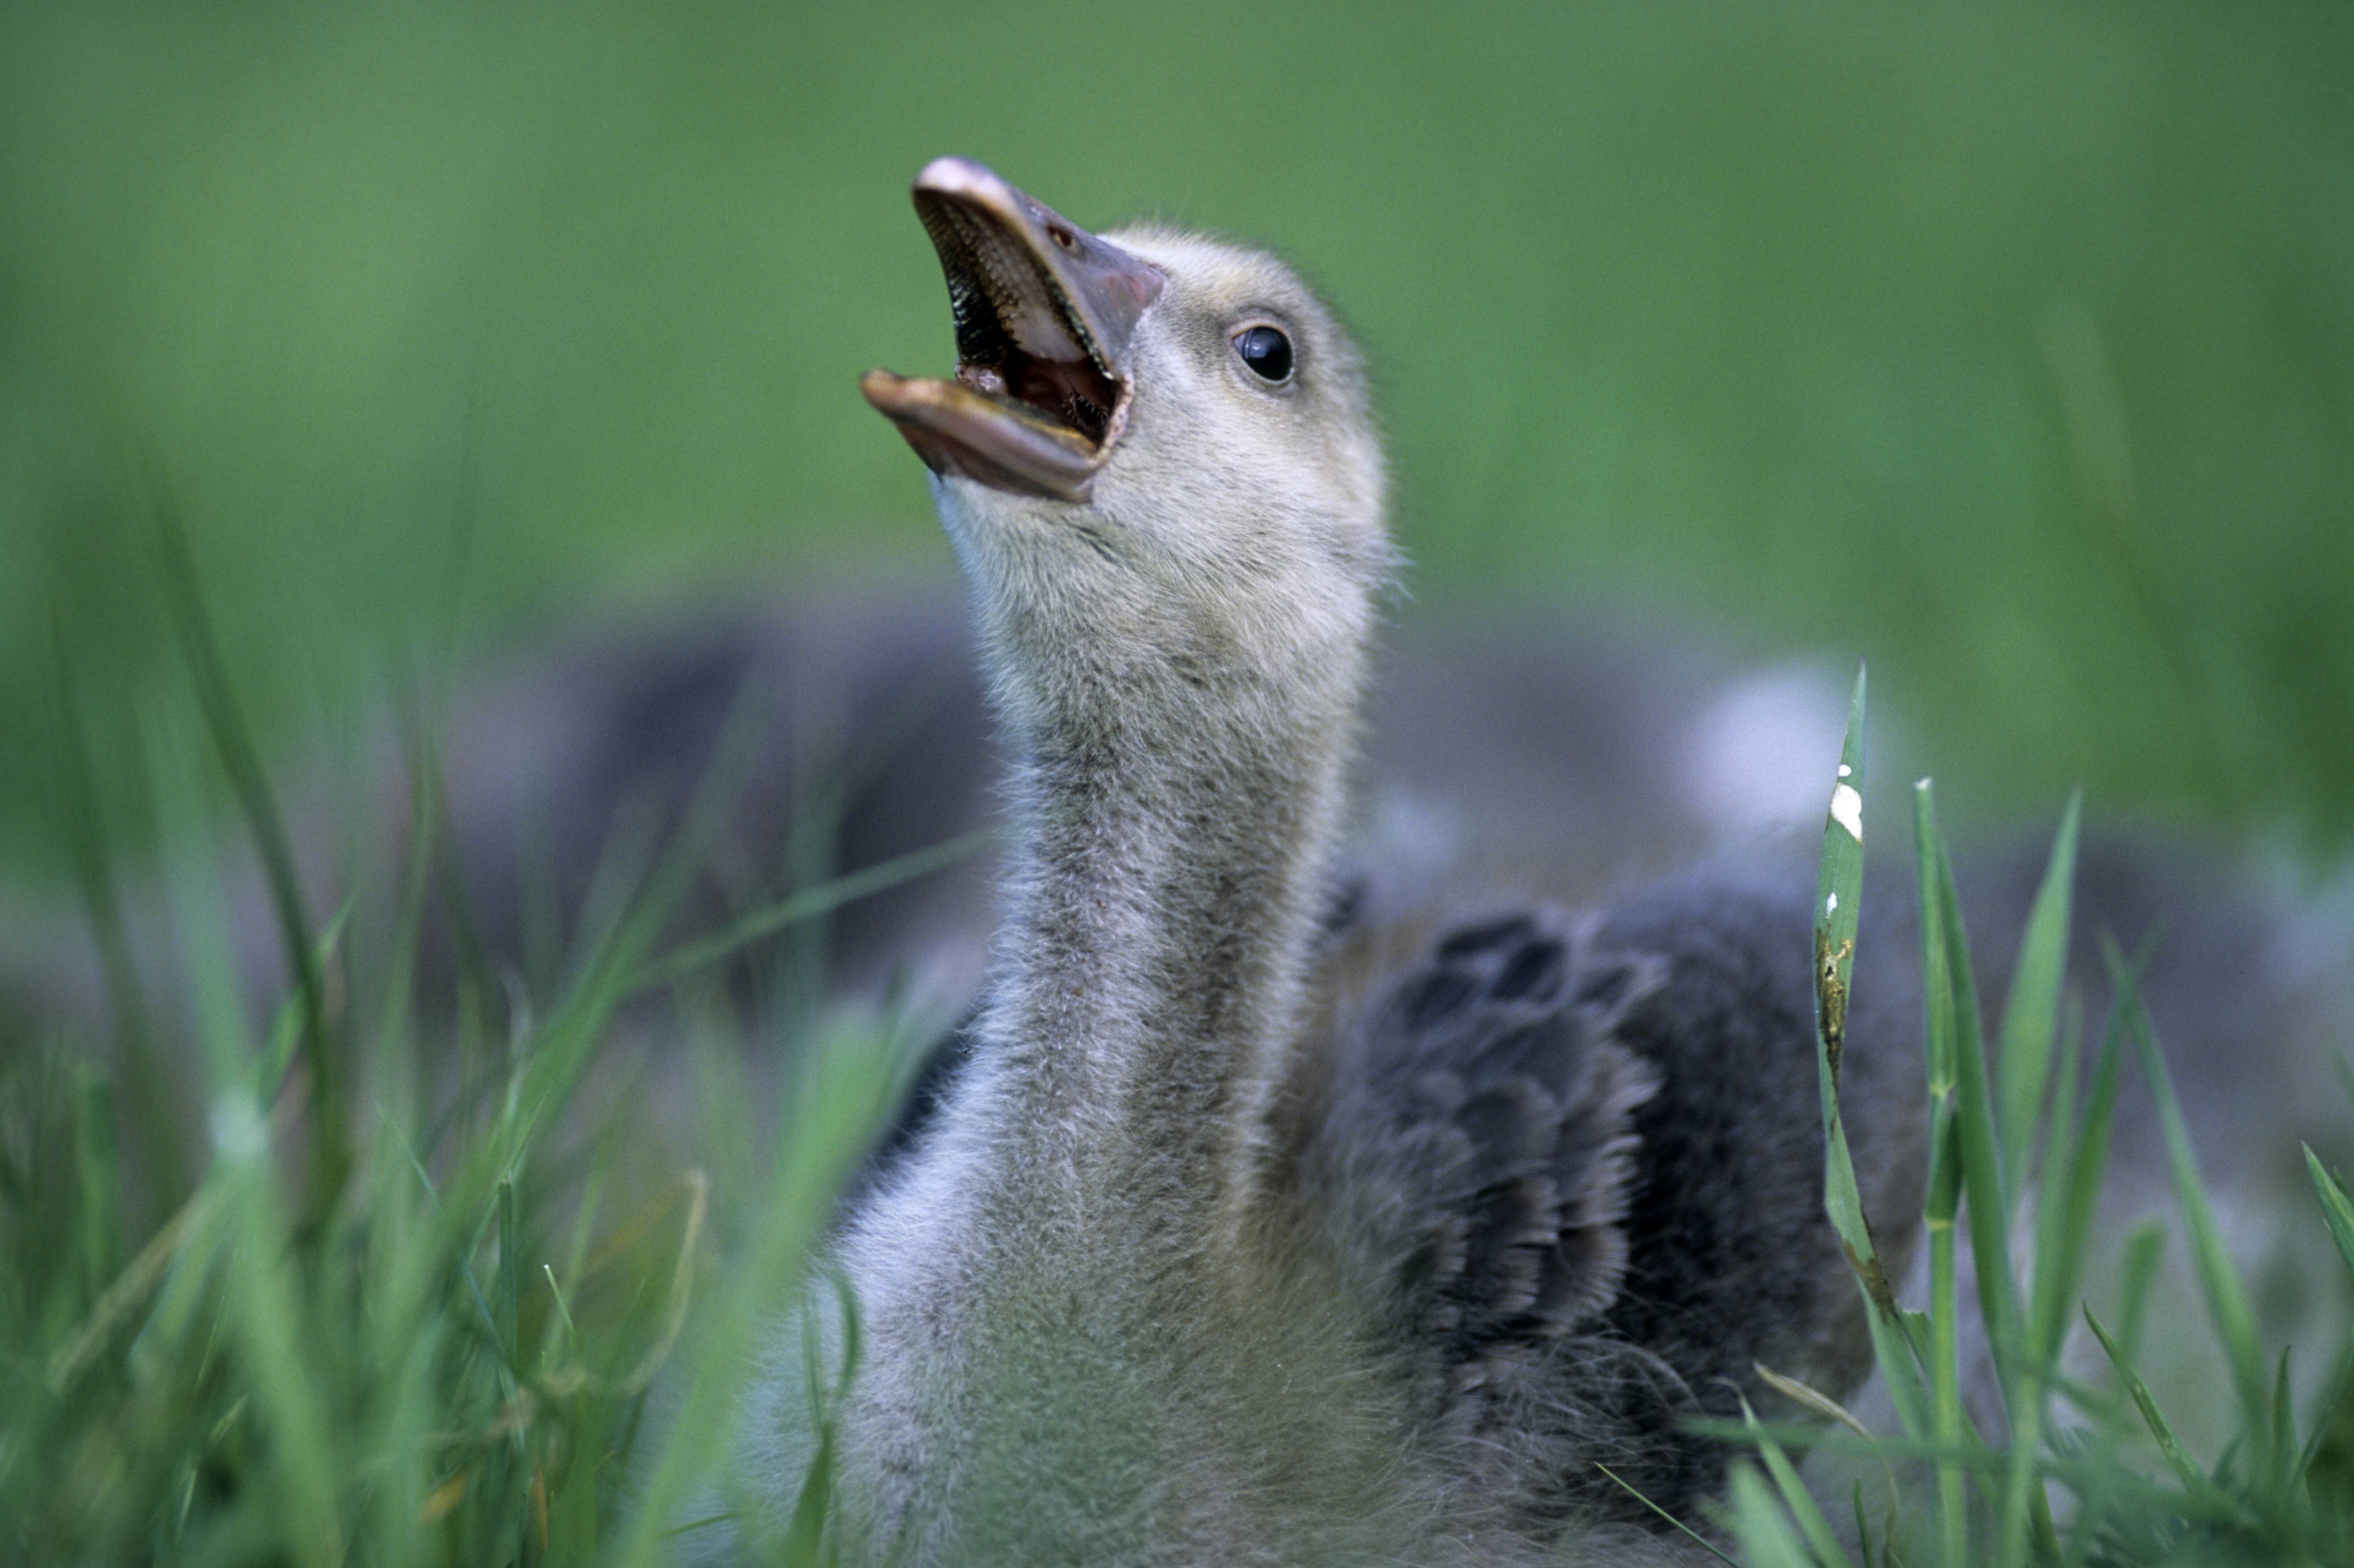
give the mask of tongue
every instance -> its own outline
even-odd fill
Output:
[[[1023,353],[1038,359],[1074,362],[1087,360],[1087,351],[1071,332],[1060,311],[1055,307],[1044,280],[1040,278],[1030,289],[998,292],[997,307],[1002,327]],[[1015,267],[1025,264],[1027,257],[1007,258]]]

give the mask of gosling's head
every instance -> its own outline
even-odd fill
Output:
[[[912,379],[870,371],[861,388],[932,469],[940,512],[975,586],[985,634],[1012,671],[1012,699],[1114,677],[1132,693],[1160,667],[1193,678],[1232,675],[1351,704],[1375,593],[1393,564],[1384,524],[1384,470],[1359,356],[1338,323],[1288,268],[1265,253],[1151,227],[1092,236],[972,162],[941,158],[917,176],[914,202],[944,266],[956,327],[955,378]]]

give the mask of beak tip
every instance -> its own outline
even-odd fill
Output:
[[[941,156],[928,163],[914,179],[912,188],[915,193],[969,196],[999,195],[1010,189],[1002,179],[986,166],[972,160],[953,156]]]

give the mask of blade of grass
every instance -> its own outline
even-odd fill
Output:
[[[2067,1277],[2076,1259],[2062,1249],[2067,1222],[2080,1175],[2079,1160],[2085,1150],[2082,1086],[2083,1055],[2081,1007],[2072,1002],[2062,1028],[2052,1079],[2051,1110],[2040,1153],[2034,1210],[2030,1220],[2035,1254],[2024,1311],[2023,1345],[2025,1357],[2038,1368],[2048,1368],[2053,1358],[2050,1348],[2065,1334],[2073,1287]]]
[[[517,1224],[514,1181],[512,1176],[498,1184],[495,1213],[498,1250],[494,1324],[501,1355],[510,1377],[521,1379],[519,1332],[521,1245]]]
[[[378,1094],[397,1065],[407,1065],[410,1012],[414,1000],[418,956],[422,941],[433,867],[432,844],[440,828],[440,777],[427,752],[420,723],[412,722],[404,738],[410,805],[408,842],[404,849],[399,894],[384,980],[382,1009],[372,1041]]]
[[[2005,1454],[1975,1439],[1958,1446],[1880,1435],[1867,1443],[1840,1429],[1762,1421],[1765,1431],[1787,1449],[1925,1463],[1950,1462],[1980,1478],[1998,1478],[2009,1464]],[[2128,1467],[2106,1473],[2141,1503],[2155,1507],[2179,1507],[2186,1516],[2245,1520],[2254,1517],[2246,1505],[2201,1477],[2206,1492],[2188,1499],[2181,1490],[2137,1476]],[[1741,1422],[1719,1418],[1693,1418],[1681,1424],[1684,1431],[1745,1446],[1754,1439]],[[2104,1478],[2101,1467],[2070,1456],[2055,1456],[2046,1460],[2050,1474],[2073,1487]]]
[[[2105,1168],[2121,1054],[2121,1032],[2114,1011],[2094,1074],[2094,1086],[2079,1124],[2075,1108],[2080,1022],[2072,1012],[2062,1048],[2058,1091],[2053,1100],[2035,1234],[2036,1256],[2024,1350],[2007,1385],[2007,1404],[2011,1425],[2010,1456],[1999,1522],[1999,1559],[2005,1563],[2026,1562],[2031,1528],[2040,1554],[2047,1561],[2062,1555],[2045,1489],[2036,1472],[2038,1451],[2043,1441],[2051,1390],[2071,1312],[2081,1287],[2088,1233]]]
[[[2203,1490],[2209,1487],[2208,1478],[2190,1459],[2140,1376],[2088,1305],[2084,1310],[2084,1318],[2108,1357],[2119,1382],[2163,1455],[2188,1489]]]
[[[797,1566],[828,1562],[822,1553],[832,1522],[838,1413],[859,1368],[862,1355],[859,1308],[849,1279],[837,1273],[832,1277],[840,1327],[838,1370],[829,1387],[824,1373],[820,1336],[804,1331],[802,1338],[805,1385],[817,1428],[816,1448],[795,1500],[787,1529],[772,1560]]]
[[[1853,1563],[1831,1529],[1829,1522],[1780,1446],[1764,1431],[1745,1399],[1742,1403],[1744,1423],[1755,1436],[1757,1449],[1790,1516],[1796,1520],[1817,1561],[1827,1568],[1854,1568]]]
[[[311,1072],[313,1188],[304,1231],[314,1231],[340,1199],[349,1171],[348,1128],[345,1125],[340,1063],[313,943],[313,930],[283,821],[226,668],[203,599],[196,564],[177,514],[151,468],[146,505],[168,611],[203,715],[263,866],[281,929],[281,945],[302,1008],[304,1059]]]
[[[1838,1424],[1869,1444],[1877,1440],[1858,1417],[1835,1400],[1797,1379],[1787,1377],[1758,1362],[1753,1362],[1753,1368],[1768,1386],[1826,1420]],[[1888,1518],[1894,1521],[1903,1505],[1902,1490],[1893,1466],[1883,1457],[1882,1468],[1888,1489]],[[1859,1534],[1865,1543],[1861,1553],[1867,1565],[1872,1560],[1868,1531]],[[1862,1518],[1860,1482],[1856,1500],[1859,1521]]]
[[[1841,1425],[1859,1436],[1870,1439],[1872,1435],[1857,1417],[1833,1399],[1798,1380],[1783,1375],[1761,1363],[1753,1362],[1753,1369],[1769,1387],[1823,1418]]]
[[[1696,1543],[1721,1562],[1741,1568],[1738,1563],[1609,1468],[1597,1462],[1595,1467],[1670,1526]]]
[[[2018,1330],[2025,1342],[2014,1358],[2005,1390],[2011,1459],[1998,1515],[1998,1561],[2008,1567],[2028,1561],[2031,1531],[2036,1554],[2048,1563],[2062,1552],[2047,1489],[2038,1468],[2054,1369],[2065,1328],[2067,1306],[2081,1277],[2082,1236],[2069,1234],[2076,1211],[2078,1158],[2088,1153],[2086,1201],[2105,1162],[2105,1110],[2098,1114],[2097,1148],[2089,1149],[2075,1122],[2082,1023],[2076,1009],[2062,1014],[2082,790],[2072,792],[2022,940],[1999,1029],[1999,1113],[1994,1122],[2003,1153],[2004,1202],[2016,1202],[2032,1170],[2048,1088],[2053,1088],[2042,1157],[2043,1180],[2032,1232],[2038,1255],[2031,1292]],[[2058,1035],[2061,1064],[2056,1089],[2051,1084],[2054,1036]],[[2017,1303],[2016,1281],[2008,1294]]]
[[[1931,1027],[1946,1031],[1939,1054],[1951,1070],[1953,1162],[1965,1192],[1980,1311],[2012,1420],[2040,1428],[2031,1412],[2040,1407],[2041,1385],[2022,1365],[2019,1352],[2020,1302],[2009,1255],[2009,1196],[2004,1181],[2002,1144],[1988,1068],[1967,934],[1947,852],[1935,825],[1933,785],[1925,778],[1916,785],[1915,821],[1922,886],[1924,944],[1935,940],[1944,948],[1943,963],[1925,966],[1925,984],[1943,990],[1943,1003],[1931,994]],[[2056,1548],[2044,1494],[2031,1479],[2040,1430],[2013,1444],[2009,1486],[2009,1511],[2002,1516],[2015,1536],[2007,1547],[1998,1542],[1998,1559],[2007,1563],[2024,1558],[2024,1532],[2031,1522],[2039,1540]],[[2047,930],[2052,954],[2032,956],[2057,965],[2065,947],[2065,925]],[[2047,1018],[2034,1096],[2040,1103],[2050,1049]],[[1955,1337],[1956,1325],[1945,1330],[1948,1342]]]
[[[816,918],[843,906],[955,864],[993,848],[1001,837],[995,829],[983,829],[906,853],[797,893],[737,920],[722,931],[688,942],[646,965],[632,979],[627,989],[632,994],[675,981],[723,959],[753,942],[798,923]]]
[[[150,1187],[149,1213],[181,1200],[193,1175],[183,1124],[169,1101],[173,1077],[158,1053],[127,927],[117,894],[103,805],[90,752],[68,640],[54,613],[51,618],[58,725],[66,771],[61,791],[66,804],[69,843],[86,916],[100,959],[126,1084],[133,1101],[135,1147],[141,1148]]]
[[[2354,1201],[2350,1201],[2346,1189],[2333,1178],[2309,1147],[2301,1145],[2310,1178],[2317,1192],[2330,1234],[2342,1259],[2350,1270],[2354,1270]]]
[[[2075,1128],[2067,1135],[2066,1155],[2047,1172],[2043,1191],[2050,1207],[2038,1224],[2036,1272],[2031,1287],[2031,1353],[2047,1373],[2060,1354],[2084,1273],[2094,1214],[2105,1176],[2116,1096],[2122,1075],[2123,1014],[2113,1008],[2099,1050],[2089,1096]]]
[[[1866,672],[1860,666],[1851,696],[1837,777],[1825,822],[1813,915],[1814,988],[1819,1094],[1826,1139],[1824,1209],[1841,1242],[1865,1299],[1875,1351],[1901,1421],[1915,1436],[1926,1429],[1926,1403],[1919,1379],[1921,1344],[1910,1335],[1864,1213],[1839,1099],[1839,1082],[1860,917],[1865,770]]]
[[[1964,1182],[1963,1152],[1956,1101],[1962,1022],[1953,967],[1955,949],[1945,930],[1947,907],[1927,779],[1915,784],[1915,825],[1927,1088],[1931,1103],[1930,1161],[1924,1218],[1931,1256],[1929,1295],[1931,1431],[1940,1447],[1957,1448],[1963,1444],[1964,1422],[1959,1388],[1956,1226]],[[1964,1472],[1953,1460],[1942,1458],[1936,1463],[1937,1521],[1941,1562],[1956,1565],[1970,1560]]]
[[[557,1322],[544,1337],[540,1355],[540,1377],[544,1383],[557,1363],[559,1350],[568,1350],[578,1356],[580,1347],[579,1332],[553,1266],[543,1261],[541,1271],[548,1286],[551,1298],[557,1316]]]
[[[1948,1032],[1947,1059],[1953,1070],[1960,1174],[1967,1198],[1967,1213],[1981,1309],[1999,1365],[2008,1366],[2018,1347],[2016,1289],[2009,1265],[2008,1193],[1967,936],[1946,850],[1935,824],[1933,786],[1925,778],[1916,785],[1916,818],[1925,909],[1933,886],[1938,907],[1935,927],[1946,952],[1937,978],[1947,994],[1942,1020]]]
[[[72,1071],[71,1142],[75,1166],[73,1180],[79,1214],[79,1242],[73,1250],[80,1267],[82,1299],[95,1305],[112,1281],[122,1262],[121,1174],[112,1085],[107,1075],[82,1064]]]
[[[2147,1308],[2168,1237],[2162,1224],[2155,1219],[2143,1221],[2130,1230],[2120,1251],[2117,1341],[2129,1361],[2138,1357]]]
[[[2225,1354],[2251,1445],[2268,1445],[2271,1427],[2264,1357],[2253,1308],[2208,1202],[2184,1119],[2145,1008],[2137,996],[2126,996],[2125,1012],[2144,1072],[2156,1100],[2179,1213],[2190,1241],[2196,1275],[2218,1340]],[[2123,975],[2127,967],[2111,944],[2106,952],[2113,974]],[[2264,1455],[2251,1454],[2253,1471],[2264,1471]]]
[[[2025,1189],[2059,1017],[2068,950],[2073,879],[2083,798],[2081,789],[2071,796],[2055,838],[2044,876],[2030,914],[1999,1026],[1998,1060],[2000,1107],[1997,1122],[2002,1143],[2004,1192],[2015,1194]]]
[[[2316,1461],[2334,1439],[2342,1449],[2354,1411],[2354,1338],[2341,1347],[2337,1364],[2316,1410],[2312,1426],[2298,1456],[2295,1477],[2300,1483],[2306,1480],[2316,1467]]]
[[[576,1084],[611,1016],[629,994],[629,981],[643,960],[645,951],[672,916],[752,764],[761,726],[758,705],[749,687],[739,691],[677,834],[640,892],[604,937],[550,1018],[534,1033],[492,1131],[472,1148],[445,1192],[444,1215],[454,1224],[458,1215],[476,1211],[492,1186],[514,1168],[547,1111]]]
[[[699,1352],[668,1440],[646,1480],[629,1527],[607,1547],[604,1562],[643,1566],[659,1561],[666,1529],[706,1475],[734,1430],[742,1374],[762,1325],[771,1321],[778,1303],[790,1300],[840,1189],[886,1110],[894,1065],[872,1037],[847,1033],[817,1041],[805,1077],[779,1140],[779,1150],[755,1235],[732,1287],[701,1336]]]
[[[2272,1397],[2273,1424],[2269,1452],[2274,1466],[2259,1481],[2275,1494],[2275,1503],[2298,1511],[2298,1499],[2292,1495],[2277,1495],[2293,1492],[2292,1479],[2300,1447],[2296,1436],[2290,1384],[2290,1351],[2284,1345],[2277,1361]]]
[[[1731,1526],[1750,1568],[1817,1568],[1813,1561],[1755,1467],[1745,1463],[1735,1466],[1731,1476],[1729,1516]]]
[[[191,1234],[209,1224],[215,1198],[209,1188],[192,1194],[98,1298],[76,1333],[61,1342],[46,1365],[46,1380],[53,1394],[63,1395],[116,1330],[166,1277]]]
[[[335,1491],[339,1447],[320,1397],[333,1383],[315,1364],[305,1345],[303,1305],[287,1250],[291,1235],[270,1164],[268,1125],[253,1100],[231,1089],[216,1097],[212,1114],[217,1160],[228,1184],[228,1212],[236,1234],[228,1250],[228,1319],[244,1351],[240,1363],[271,1436],[265,1479],[283,1513],[297,1561],[326,1568],[341,1561],[344,1537]]]
[[[2311,1432],[2296,1452],[2292,1482],[2303,1485],[2315,1467],[2315,1462],[2340,1424],[2350,1396],[2354,1396],[2354,1336],[2341,1347],[2331,1378],[2316,1410]],[[2307,1146],[2302,1146],[2307,1169],[2335,1246],[2349,1270],[2354,1270],[2354,1201]]]

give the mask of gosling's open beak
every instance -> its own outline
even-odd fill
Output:
[[[942,157],[925,167],[912,187],[915,207],[942,260],[954,316],[958,357],[955,379],[904,378],[878,368],[861,378],[863,395],[890,418],[928,467],[1013,493],[1079,503],[1120,436],[1131,392],[1129,345],[1136,324],[1166,281],[1157,269],[1076,227],[975,162]]]

